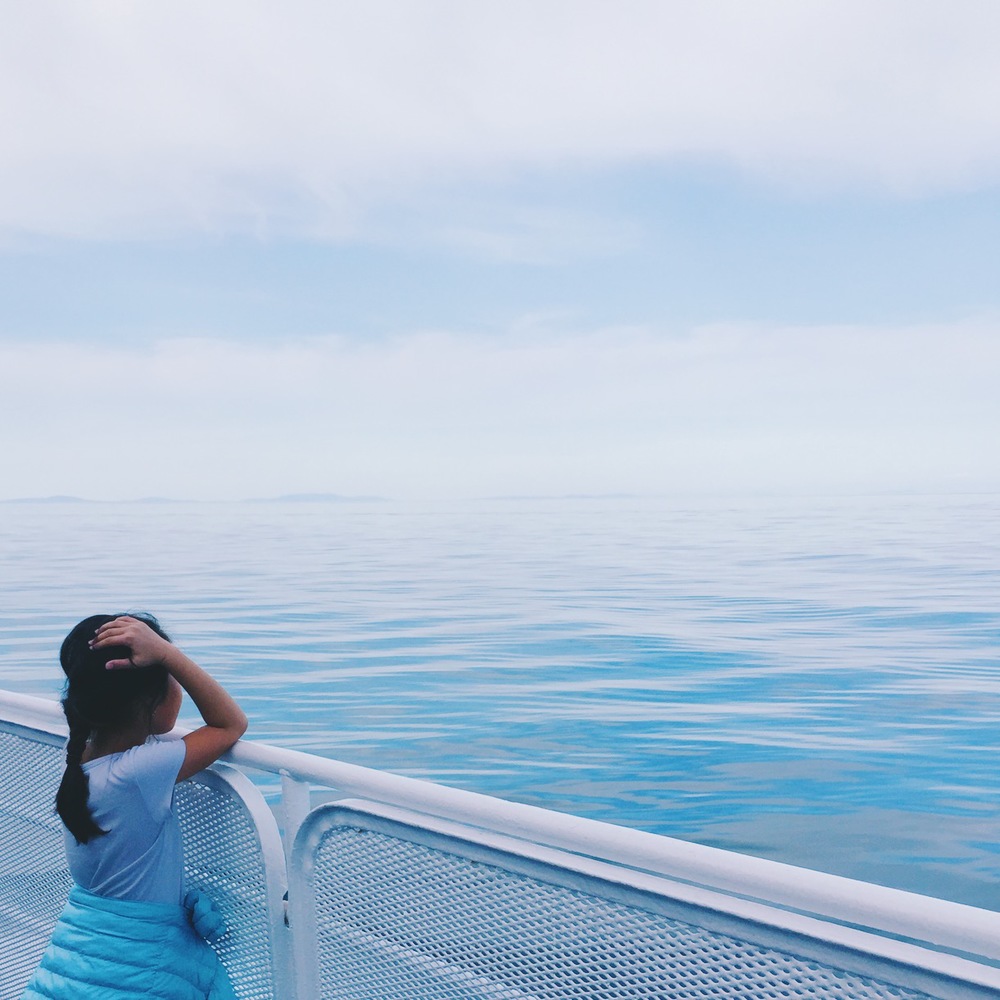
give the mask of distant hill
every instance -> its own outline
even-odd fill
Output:
[[[117,503],[152,505],[177,503],[190,504],[220,502],[210,501],[185,500],[167,497],[145,497],[129,500],[92,500],[74,496],[57,495],[46,497],[32,497],[0,499],[1,504],[94,504]],[[387,502],[389,498],[370,495],[344,495],[329,493],[304,493],[262,498],[251,498],[234,502],[251,503],[355,503]]]
[[[14,498],[0,501],[0,503],[51,504],[87,504],[96,502],[75,496],[57,495],[54,496],[25,498]]]
[[[268,498],[255,498],[244,501],[251,503],[272,503],[276,502],[293,503],[343,503],[366,502],[388,502],[386,497],[367,495],[343,495],[331,493],[297,493]]]
[[[146,497],[129,500],[95,500],[72,496],[56,495],[58,496],[19,498],[0,500],[0,503],[27,504],[112,504],[116,503],[155,504],[184,503],[193,502],[164,497]]]
[[[642,499],[642,494],[626,493],[571,493],[567,494],[522,494],[489,496],[482,499],[493,501],[557,500],[609,500]]]

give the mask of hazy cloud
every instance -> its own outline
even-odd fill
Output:
[[[994,323],[968,324],[951,327],[829,328],[712,327],[675,335],[642,328],[556,334],[531,324],[500,337],[426,331],[379,342],[326,338],[261,346],[209,340],[164,341],[151,350],[65,345],[59,351],[27,345],[0,347],[0,437],[7,481],[23,495],[73,491],[102,499],[153,494],[233,497],[314,490],[416,497],[529,492],[712,492],[999,488],[992,442],[1000,413],[993,375],[1000,364],[1000,343]]]
[[[366,207],[416,186],[470,176],[502,178],[510,170],[689,159],[718,161],[802,190],[857,184],[902,195],[995,183],[1000,175],[1000,65],[995,54],[1000,7],[984,0],[942,4],[848,0],[842,3],[716,0],[697,4],[628,0],[613,4],[589,0],[515,0],[502,4],[375,0],[362,4],[249,0],[128,4],[117,0],[37,1],[8,9],[0,42],[0,227],[5,231],[80,236],[153,235],[191,229],[345,237],[363,227]]]

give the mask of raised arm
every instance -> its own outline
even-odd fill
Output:
[[[130,650],[130,658],[108,661],[107,669],[124,669],[161,664],[189,695],[206,723],[183,738],[187,752],[177,780],[182,780],[207,767],[233,746],[246,731],[247,719],[240,707],[219,683],[174,645],[151,630],[144,622],[124,615],[100,627],[92,643],[92,647],[123,646]]]

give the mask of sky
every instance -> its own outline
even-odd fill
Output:
[[[490,4],[437,0],[343,2],[39,0],[6,4],[0,51],[0,498],[70,495],[106,500],[158,496],[213,500],[315,492],[417,499],[570,494],[717,495],[999,491],[1000,357],[1000,6],[991,0],[740,0],[511,0]]]

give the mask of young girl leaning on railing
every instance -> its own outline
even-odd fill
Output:
[[[76,1000],[146,1000],[149,996],[169,996],[184,1000],[233,1000],[234,994],[223,967],[205,940],[220,932],[220,922],[204,896],[185,894],[181,834],[173,808],[173,785],[209,766],[245,733],[247,718],[233,699],[214,679],[171,643],[154,618],[144,615],[96,616],[81,621],[64,640],[59,657],[67,679],[63,706],[69,727],[65,772],[55,802],[66,829],[66,855],[75,886],[22,1000],[72,997]],[[199,710],[205,724],[179,740],[160,739],[175,726],[184,690]]]

